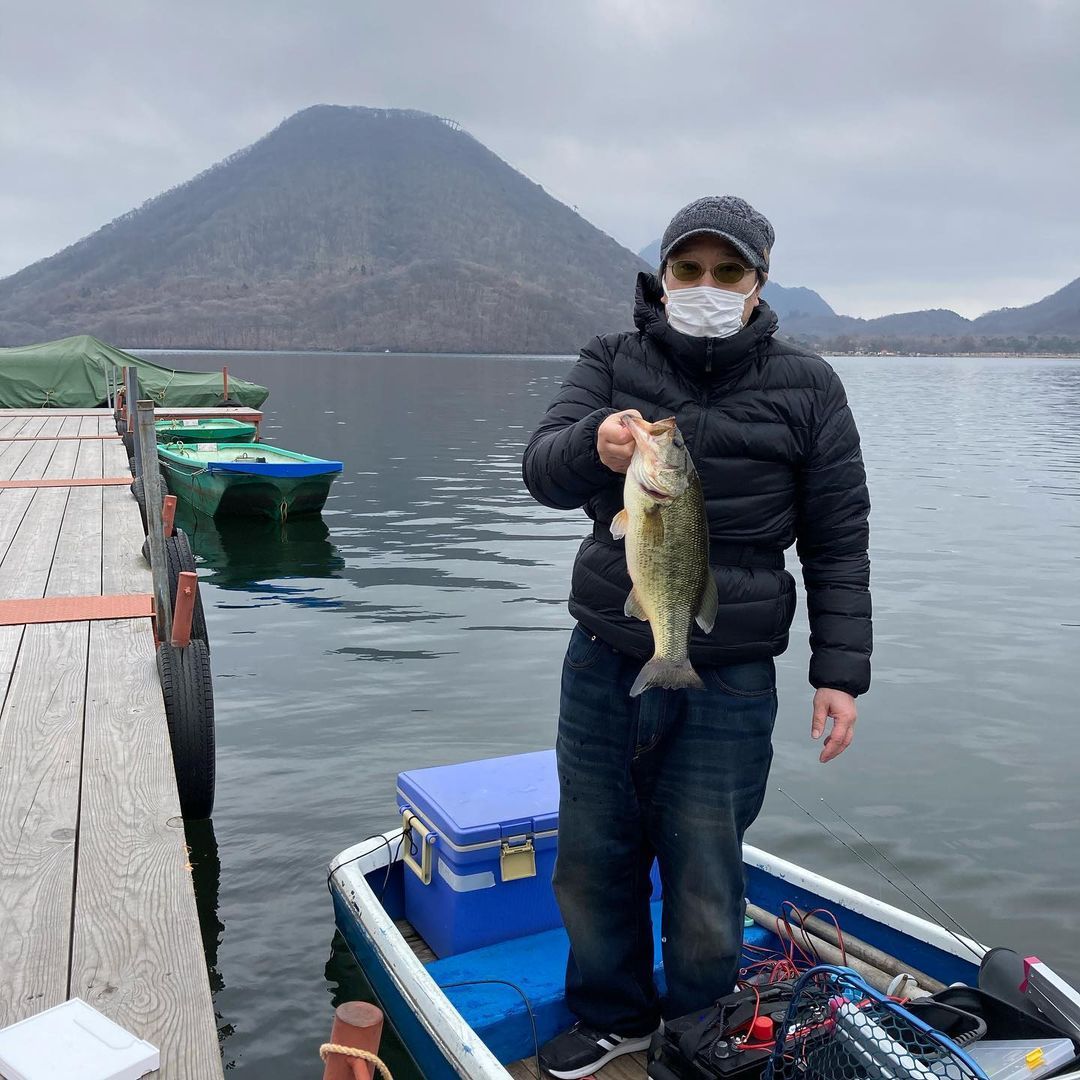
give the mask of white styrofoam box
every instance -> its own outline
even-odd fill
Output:
[[[0,1031],[0,1077],[9,1080],[135,1080],[161,1067],[159,1050],[135,1036],[79,998],[74,998]]]

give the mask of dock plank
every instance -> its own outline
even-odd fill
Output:
[[[36,444],[29,442],[7,442],[0,445],[0,479],[10,479],[31,450]],[[44,424],[44,417],[28,421],[26,426],[21,432],[30,436],[36,435]]]
[[[0,720],[0,922],[0,1028],[64,1001],[68,995],[68,970],[75,843],[78,814],[83,711],[86,682],[87,623],[26,626]]]
[[[113,476],[130,475],[130,470],[126,450],[122,443],[104,443],[102,447],[103,459],[103,475]],[[141,523],[138,528],[141,530]]]
[[[79,879],[75,905],[71,991],[162,1050],[162,1077],[220,1077],[223,1072],[182,824],[152,636],[146,620],[110,620],[91,624],[79,854]],[[102,489],[105,520],[135,519],[107,530],[103,553],[103,587],[106,592],[150,591],[150,575],[138,547],[141,536],[137,508],[126,489]]]
[[[75,487],[68,492],[56,550],[49,576],[49,596],[83,596],[100,594],[102,587],[103,487]],[[101,442],[71,443],[76,449],[76,459],[72,467],[73,477],[88,477],[101,476],[102,463]]]

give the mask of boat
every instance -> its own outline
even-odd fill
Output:
[[[503,890],[507,924],[520,915],[505,868],[501,884],[474,884],[479,877],[431,865],[442,858],[477,850],[481,845],[459,845],[436,834],[404,804],[403,827],[378,834],[344,849],[329,865],[328,878],[337,927],[383,1009],[425,1080],[534,1080],[540,1076],[535,1050],[574,1022],[562,996],[569,941],[561,926],[437,957],[406,915],[408,887],[443,876],[459,900],[473,889]],[[935,980],[942,1000],[960,994],[992,1014],[988,1039],[1019,1038],[1015,1030],[993,1031],[1019,1021],[1022,1034],[1053,1042],[1071,1080],[1079,1077],[1080,995],[1063,983],[1079,1023],[1068,1031],[1072,1047],[1060,1040],[1064,1027],[1018,1002],[1004,1003],[979,986],[988,950],[975,939],[747,844],[744,856],[749,911],[775,913],[794,903],[801,912],[823,910],[832,914],[845,935],[896,958],[922,979]],[[744,931],[747,950],[781,950],[780,925],[761,918]],[[646,1054],[619,1057],[595,1073],[597,1080],[616,1080],[645,1076]],[[659,941],[662,899],[653,901],[656,982],[664,985]],[[1023,1076],[1063,1075],[1056,1066],[1024,1072]],[[541,863],[539,832],[534,857]],[[508,852],[505,827],[501,849]]]
[[[331,484],[343,467],[341,462],[322,459],[260,443],[172,443],[158,443],[159,463],[170,492],[208,516],[256,516],[282,520],[304,514],[318,514],[324,506]]]
[[[155,424],[157,441],[167,443],[171,442],[196,443],[254,442],[256,436],[256,428],[254,424],[227,417],[209,417],[205,418],[159,420]]]
[[[0,408],[99,408],[109,404],[121,382],[123,368],[133,369],[137,374],[139,396],[153,400],[157,408],[214,408],[227,405],[258,409],[268,397],[268,388],[217,372],[178,371],[133,355],[86,334],[53,341],[0,349]]]

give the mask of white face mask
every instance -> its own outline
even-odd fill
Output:
[[[668,323],[679,332],[696,337],[728,337],[738,332],[744,326],[743,315],[744,305],[755,293],[757,286],[747,295],[710,286],[698,286],[670,291],[664,286],[664,291],[668,297],[666,308]]]

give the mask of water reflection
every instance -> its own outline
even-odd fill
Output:
[[[176,525],[185,531],[200,565],[213,571],[202,579],[220,588],[249,589],[255,582],[272,582],[294,578],[327,578],[336,576],[345,566],[345,561],[330,538],[330,529],[320,516],[302,517],[282,522],[261,518],[211,518],[197,511],[181,500],[177,503]],[[282,589],[278,593],[284,598],[298,595],[297,590]]]
[[[212,819],[197,821],[186,821],[184,825],[201,936],[206,962],[211,992],[215,1000],[215,1013],[219,1042],[226,1057],[225,1068],[231,1067],[227,1060],[226,1042],[235,1033],[235,1025],[225,1020],[218,1007],[217,996],[225,987],[225,981],[218,968],[218,954],[225,928],[219,917],[219,898],[221,867],[217,842]]]

